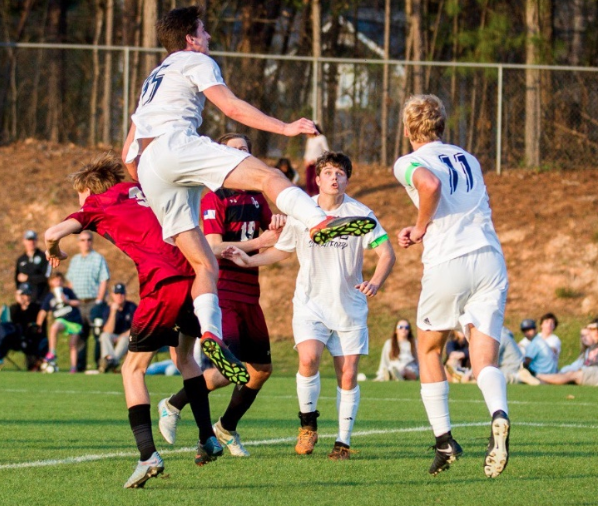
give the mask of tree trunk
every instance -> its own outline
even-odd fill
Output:
[[[384,64],[383,69],[383,82],[382,89],[381,112],[381,155],[380,162],[382,166],[387,166],[388,162],[387,144],[388,130],[388,108],[390,107],[389,92],[389,68],[388,64]],[[384,31],[384,59],[387,60],[390,58],[390,33],[391,11],[391,5],[390,0],[385,0]]]
[[[154,0],[143,0],[142,34],[142,48],[155,48],[157,43],[155,27],[157,20],[157,2]],[[142,74],[144,80],[156,66],[158,62],[158,58],[153,54],[147,53],[142,56]]]
[[[87,144],[90,146],[94,146],[96,142],[96,127],[98,120],[98,113],[97,109],[98,97],[98,85],[100,72],[99,57],[97,46],[99,42],[102,30],[104,14],[100,0],[94,0],[94,11],[95,19],[93,40],[92,61],[92,83],[90,93],[89,128]]]
[[[526,69],[526,76],[525,113],[525,163],[528,168],[540,167],[540,133],[541,123],[540,119],[541,111],[541,104],[540,71],[535,69]],[[539,63],[540,55],[539,46],[540,32],[539,9],[539,0],[526,0],[526,63],[531,65]]]
[[[312,21],[312,56],[315,58],[321,58],[321,17],[320,0],[312,0],[312,13],[311,17]],[[315,109],[313,112],[313,120],[322,122],[323,99],[321,86],[322,78],[321,80],[322,67],[319,62],[314,62],[313,67],[313,73],[318,76],[316,87],[312,91],[316,93],[315,102]]]
[[[64,82],[64,58],[62,50],[51,50],[48,64],[47,101],[46,136],[51,142],[59,142],[61,135],[61,128],[63,125],[63,102],[65,89]],[[48,14],[48,42],[60,43],[64,41],[64,36],[66,33],[66,13],[68,5],[67,0],[50,0]]]
[[[112,54],[111,50],[107,50],[105,55],[103,92],[102,101],[102,133],[101,137],[102,141],[105,145],[111,144],[111,140],[112,98]],[[113,45],[114,11],[114,0],[106,0],[105,45]]]

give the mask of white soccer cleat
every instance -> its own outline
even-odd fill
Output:
[[[146,482],[152,477],[156,477],[164,471],[164,465],[163,461],[158,453],[154,452],[148,460],[144,461],[139,461],[135,470],[124,486],[124,488],[143,488]]]
[[[169,404],[168,399],[164,398],[158,403],[159,419],[159,429],[164,439],[171,445],[175,444],[177,425],[180,419],[180,411]]]
[[[237,431],[228,431],[223,428],[221,424],[221,418],[213,426],[214,433],[220,443],[228,448],[232,456],[239,457],[249,457],[250,454],[241,443],[240,437]]]

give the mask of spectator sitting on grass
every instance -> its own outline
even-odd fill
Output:
[[[586,328],[589,333],[581,335],[583,345],[588,347],[582,353],[579,359],[567,367],[562,369],[561,372],[554,374],[538,374],[537,378],[543,382],[549,384],[567,384],[571,383],[579,385],[598,386],[598,319],[594,319]]]

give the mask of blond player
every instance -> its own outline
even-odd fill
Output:
[[[462,454],[461,446],[452,438],[448,404],[449,387],[441,359],[442,351],[450,330],[462,330],[470,341],[470,355],[473,372],[492,418],[490,439],[484,462],[484,472],[489,477],[497,477],[507,465],[510,423],[508,416],[505,377],[497,366],[499,348],[508,284],[505,262],[500,243],[494,229],[486,189],[478,160],[460,147],[442,143],[446,118],[445,107],[435,95],[415,95],[406,102],[403,113],[404,128],[414,152],[398,159],[394,166],[395,176],[406,189],[418,210],[416,224],[401,230],[398,237],[399,244],[403,249],[422,242],[424,271],[417,315],[418,343],[422,399],[436,439],[434,460],[429,470],[433,476],[444,470]]]

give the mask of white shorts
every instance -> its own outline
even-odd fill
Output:
[[[322,342],[333,356],[364,355],[368,355],[368,328],[366,327],[353,330],[343,331],[334,331],[325,326],[322,322],[305,320],[298,318],[294,318],[292,323],[295,345],[308,340],[316,340]]]
[[[508,285],[505,261],[503,255],[489,246],[476,251],[425,269],[422,280],[422,290],[418,306],[417,325],[424,330],[462,330],[469,339],[469,323],[479,331],[499,341],[503,324]]]
[[[213,142],[207,137],[198,135],[191,131],[174,130],[155,138],[143,152],[139,161],[138,175],[141,186],[149,204],[161,225],[163,230],[163,238],[166,242],[173,243],[172,237],[199,226],[200,197],[204,185],[212,190],[216,190],[221,187],[227,175],[247,157],[248,153]]]

